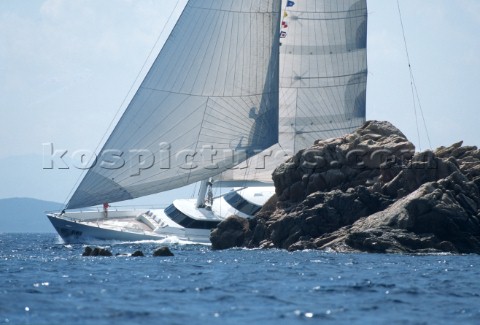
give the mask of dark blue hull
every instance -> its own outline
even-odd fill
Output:
[[[156,235],[149,235],[142,233],[137,233],[125,231],[120,231],[108,229],[87,225],[80,223],[59,218],[48,214],[47,216],[54,227],[63,240],[67,243],[86,243],[92,240],[124,241],[156,240],[164,239],[166,236]]]

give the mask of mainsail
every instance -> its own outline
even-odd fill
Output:
[[[365,122],[366,114],[367,60],[367,7],[366,0],[300,0],[288,1],[284,0],[281,30],[280,63],[279,142],[275,145],[233,169],[218,176],[218,180],[227,182],[233,180],[244,181],[246,185],[250,180],[271,182],[271,174],[275,168],[299,150],[312,146],[315,140],[341,136],[354,130]]]
[[[278,141],[279,59],[279,28],[281,16],[281,4],[279,0],[189,0],[175,27],[137,92],[99,154],[97,163],[88,171],[67,205],[70,209],[126,200],[180,187],[214,176],[232,167],[259,151],[266,149]]]

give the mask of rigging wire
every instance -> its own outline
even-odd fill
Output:
[[[418,140],[419,142],[419,148],[421,152],[421,142],[419,126],[418,120],[417,105],[418,102],[418,106],[425,130],[430,150],[432,147],[431,140],[430,138],[425,118],[418,91],[415,80],[409,54],[406,38],[404,25],[399,0],[397,0],[397,5],[401,26],[405,49],[406,54],[408,63],[410,77],[410,81],[412,93],[414,110]]]
[[[164,34],[167,26],[170,22],[175,12],[177,12],[178,7],[181,0],[177,0],[174,8],[170,14],[150,51],[129,90],[126,94],[115,114],[108,126],[100,141],[96,147],[94,152],[98,154],[98,151],[100,147],[109,133],[113,125],[120,113],[133,89],[137,83],[148,62],[159,42],[161,38]],[[64,201],[64,207],[67,208],[67,203],[82,180],[88,171],[90,169],[85,169],[78,178],[71,190]],[[93,155],[89,160],[88,165],[92,164]]]

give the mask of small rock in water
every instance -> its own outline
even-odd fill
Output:
[[[87,248],[86,246],[82,255],[83,256],[91,256],[91,254],[93,250],[91,247],[87,246]]]
[[[97,247],[97,248],[94,249],[92,254],[94,254],[91,256],[113,256],[113,254],[107,249]]]
[[[170,250],[168,247],[163,247],[156,249],[153,254],[153,256],[157,257],[168,256],[174,256],[174,255]]]
[[[87,246],[85,249],[83,254],[81,255],[84,256],[113,256],[113,255],[108,249],[96,247],[92,249],[92,248]]]
[[[135,257],[145,257],[144,253],[141,251],[136,251],[130,256]]]

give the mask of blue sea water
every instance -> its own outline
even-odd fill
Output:
[[[119,257],[81,257],[84,245],[64,245],[55,234],[0,234],[0,324],[260,324],[305,324],[309,323],[354,324],[480,324],[480,256],[429,255],[425,256],[358,254],[339,254],[330,252],[308,251],[291,253],[278,250],[245,250],[211,251],[209,247],[174,243],[167,244],[176,256],[155,258],[150,255],[154,249],[165,244],[152,242],[138,243],[110,243],[108,247],[114,253],[130,253],[140,249],[148,256],[143,258]]]

